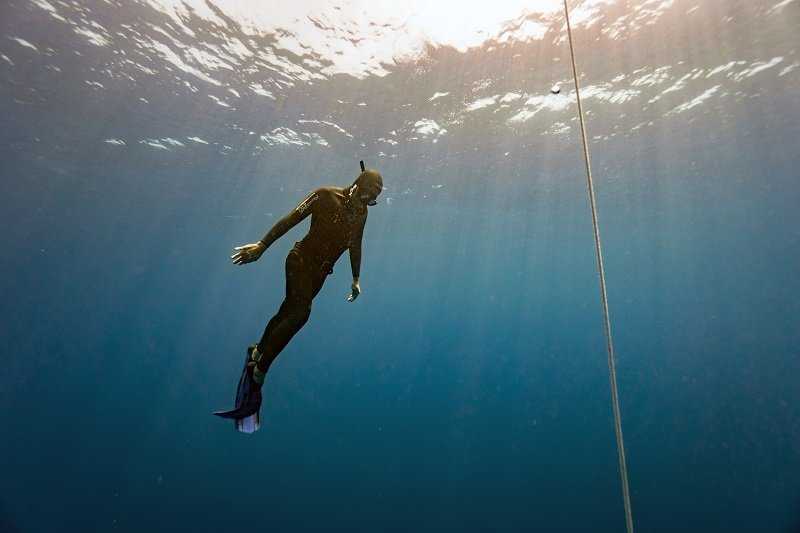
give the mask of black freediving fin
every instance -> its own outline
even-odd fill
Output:
[[[248,347],[248,348],[243,370],[238,384],[234,409],[226,411],[217,411],[212,414],[224,418],[233,419],[237,430],[244,433],[253,433],[260,428],[260,408],[262,400],[261,390],[261,386],[253,380],[252,371],[249,365],[255,345]]]

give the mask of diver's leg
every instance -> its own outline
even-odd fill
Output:
[[[268,368],[280,352],[294,335],[306,322],[310,313],[311,301],[315,292],[316,282],[297,251],[293,250],[286,258],[286,296],[277,314],[270,320],[258,345],[258,352],[254,353],[253,346],[249,347],[246,365],[237,388],[236,405],[233,410],[215,412],[214,415],[235,420],[237,429],[250,434],[259,428],[259,411],[262,401],[261,388]],[[257,361],[258,373],[251,363],[252,358]]]
[[[308,283],[308,279],[302,275],[302,260],[296,250],[291,250],[287,256],[285,263],[285,274],[286,278],[285,285],[285,297],[277,313],[270,319],[262,335],[261,340],[258,345],[259,351],[263,353],[266,344],[274,328],[285,319],[290,307],[289,301],[296,294],[305,292],[306,290],[303,284]]]
[[[263,349],[266,345],[266,343],[275,327],[283,321],[287,313],[288,306],[286,300],[284,300],[281,305],[278,311],[269,321],[262,335],[261,340],[258,344],[259,351],[263,354]]]
[[[317,295],[321,289],[328,274],[320,274],[313,277],[312,282],[312,286],[311,299],[313,300]]]
[[[286,296],[277,314],[270,320],[258,345],[258,351],[262,354],[258,364],[259,369],[262,373],[266,373],[272,363],[296,333],[301,329],[308,319],[315,287],[315,280],[304,264],[302,259],[296,251],[292,251],[286,259]]]

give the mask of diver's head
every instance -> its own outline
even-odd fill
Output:
[[[372,206],[377,204],[376,200],[378,196],[382,191],[383,187],[383,181],[380,173],[373,169],[365,169],[356,179],[350,191],[362,204]]]

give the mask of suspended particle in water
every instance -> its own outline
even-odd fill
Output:
[[[552,94],[559,94],[561,89],[559,84],[555,84],[550,90]]]

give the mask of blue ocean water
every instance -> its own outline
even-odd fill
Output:
[[[257,3],[216,2],[11,0],[0,5],[0,169],[2,362],[0,387],[0,532],[98,531],[625,531],[592,226],[563,13],[545,3],[520,10],[482,43],[468,47],[431,41],[411,57],[397,51],[414,30],[381,12],[345,2],[305,6],[306,16],[267,23],[295,4],[277,3],[255,29],[246,14],[265,12]],[[595,1],[573,2],[575,43],[597,195],[634,520],[637,532],[800,532],[800,185],[800,66],[797,1]],[[309,222],[290,231],[256,263],[239,268],[229,262],[232,247],[256,240],[316,186],[351,184],[361,159],[384,175],[386,188],[366,225],[360,299],[349,304],[350,267],[344,255],[315,301],[311,319],[273,365],[266,382],[261,431],[245,436],[209,413],[231,406],[245,346],[256,341],[284,295],[283,258]],[[398,57],[372,61],[387,44]]]

